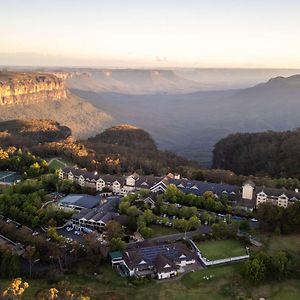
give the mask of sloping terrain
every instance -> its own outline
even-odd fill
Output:
[[[97,171],[110,174],[119,173],[117,174],[131,173],[137,171],[141,174],[150,174],[163,175],[171,171],[174,171],[181,167],[198,166],[197,164],[187,160],[172,153],[158,150],[154,141],[150,135],[145,131],[131,125],[120,125],[109,128],[92,138],[85,140],[75,141],[72,137],[70,128],[61,125],[57,122],[50,120],[35,120],[16,120],[0,122],[0,148],[6,149],[10,147],[21,148],[30,152],[43,158],[56,156],[63,157],[74,163],[93,171]]]
[[[36,72],[0,72],[0,108],[1,106],[0,117],[1,121],[17,119],[48,119],[55,120],[71,128],[75,138],[82,138],[94,135],[110,125],[112,121],[112,117],[106,113],[80,98],[71,94],[64,86],[64,82],[53,74]]]
[[[268,175],[274,177],[287,177],[300,178],[300,129],[292,131],[277,132],[271,131],[259,133],[243,133],[233,134],[219,141],[216,145],[214,151],[213,167],[215,168],[228,169],[233,171],[237,174],[250,175]]]
[[[25,147],[30,148],[39,144],[49,142],[53,142],[64,141],[71,136],[71,132],[70,128],[61,125],[57,122],[50,120],[36,120],[33,119],[29,120],[15,120],[0,122],[0,147],[5,148],[12,146],[19,148],[23,148]]]
[[[94,137],[81,141],[84,146],[94,152],[95,158],[100,163],[98,167],[100,171],[107,173],[122,173],[138,171],[141,174],[165,174],[171,171],[177,170],[180,166],[197,166],[197,164],[187,160],[170,152],[166,152],[158,150],[152,137],[144,130],[131,125],[119,125],[106,129],[105,131]]]
[[[49,119],[57,121],[64,125],[65,125],[72,129],[72,132],[75,138],[85,138],[89,136],[92,136],[100,132],[109,126],[112,121],[112,117],[89,103],[84,101],[78,97],[70,95],[62,101],[60,100],[54,100],[45,102],[22,105],[16,105],[5,107],[1,107],[0,120],[25,119]]]

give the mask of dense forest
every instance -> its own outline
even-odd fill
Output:
[[[300,188],[300,181],[296,178],[285,178],[279,174],[272,175],[278,178],[272,178],[268,176],[247,176],[237,175],[231,171],[220,169],[204,169],[196,163],[185,159],[171,152],[159,150],[151,136],[145,130],[128,125],[122,125],[111,127],[94,137],[87,140],[76,141],[73,137],[70,129],[50,120],[32,120],[28,121],[14,120],[0,123],[0,169],[4,170],[9,169],[22,173],[32,171],[34,175],[38,169],[33,167],[29,170],[24,170],[23,165],[30,158],[37,161],[41,167],[44,163],[42,159],[54,157],[61,157],[74,164],[92,171],[96,170],[100,173],[119,174],[136,172],[143,174],[165,175],[169,172],[177,172],[183,177],[199,180],[205,180],[211,182],[223,182],[238,185],[242,185],[246,180],[250,179],[258,185],[280,188],[284,187],[290,189]],[[240,154],[235,152],[234,158],[238,158]],[[267,174],[258,171],[256,175]],[[292,157],[298,157],[296,152]],[[252,163],[245,166],[253,166]]]
[[[0,148],[5,150],[10,147],[21,148],[34,154],[44,158],[57,156],[62,157],[80,166],[92,171],[96,170],[102,173],[116,174],[138,172],[141,174],[148,174],[163,175],[171,171],[178,171],[180,167],[198,167],[198,164],[187,160],[172,153],[158,150],[157,146],[151,136],[143,130],[130,125],[120,125],[108,129],[94,137],[87,140],[77,141],[73,138],[69,128],[51,120],[31,120],[27,121],[19,120],[0,122]]]
[[[291,131],[277,132],[270,131],[259,133],[239,133],[231,135],[219,141],[215,146],[214,150],[213,167],[230,170],[238,174],[249,175],[266,176],[266,175],[277,178],[282,177],[289,177],[300,178],[300,129]]]
[[[98,170],[107,173],[122,173],[138,171],[139,173],[146,174],[150,174],[163,175],[170,171],[176,171],[181,166],[198,166],[197,164],[167,151],[159,151],[152,137],[147,132],[139,128],[129,125],[119,125],[108,129],[95,137],[81,142],[86,148],[91,150],[94,152],[95,158],[99,163]]]

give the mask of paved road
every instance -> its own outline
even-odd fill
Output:
[[[190,231],[185,233],[181,233],[168,235],[156,237],[154,238],[146,239],[146,241],[152,241],[150,242],[160,243],[168,241],[174,241],[181,240],[185,238],[191,238],[196,235],[203,234],[207,234],[211,232],[211,227],[207,225],[202,225],[197,229],[193,231]],[[140,243],[144,243],[142,242],[132,242],[127,245],[134,246],[132,245],[137,245]]]

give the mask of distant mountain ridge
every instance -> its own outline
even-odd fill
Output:
[[[85,71],[78,75],[67,78],[65,82],[68,88],[74,88],[87,91],[102,92],[111,92],[131,94],[153,94],[166,93],[170,94],[183,93],[201,90],[209,87],[199,82],[187,79],[181,76],[172,70],[138,69],[94,69]]]

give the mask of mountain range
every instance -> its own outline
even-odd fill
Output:
[[[120,123],[129,123],[145,129],[153,136],[160,148],[174,151],[179,154],[191,159],[194,159],[205,165],[209,165],[211,161],[213,146],[220,139],[231,133],[240,132],[251,132],[271,130],[279,131],[295,128],[300,125],[299,115],[300,111],[300,86],[299,75],[286,78],[278,77],[250,88],[236,90],[214,91],[205,91],[183,94],[161,94],[139,95],[99,92],[76,89],[70,89],[73,93],[89,101],[94,105],[102,109],[113,116],[114,120]]]
[[[30,96],[31,102],[10,104],[1,107],[0,119],[4,120],[26,118],[43,118],[52,119],[70,127],[76,138],[83,138],[90,137],[102,131],[109,126],[120,124],[130,124],[144,129],[151,134],[160,149],[170,150],[189,159],[196,160],[207,167],[211,164],[213,146],[221,139],[232,133],[241,132],[257,132],[269,130],[280,131],[299,127],[300,99],[300,75],[285,77],[281,75],[300,74],[300,70],[270,70],[176,69],[172,70],[96,69],[57,68],[36,70],[37,76],[54,76],[60,80],[64,86],[64,96],[57,99],[49,93],[47,97],[40,95],[44,101],[36,101],[37,97]],[[268,75],[276,75],[270,79]],[[256,84],[251,87],[251,82]]]

